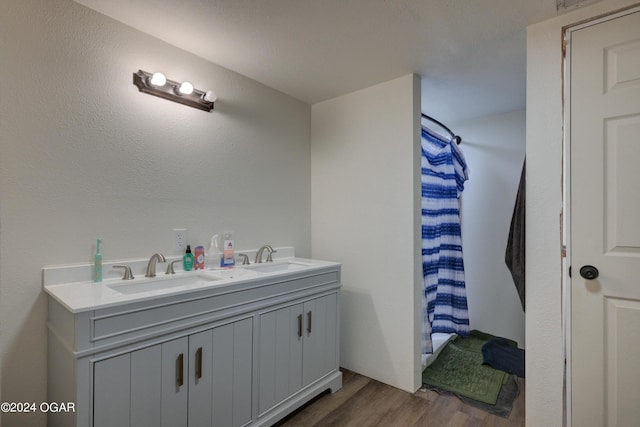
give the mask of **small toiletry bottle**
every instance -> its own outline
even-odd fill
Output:
[[[184,271],[190,271],[193,269],[194,261],[194,257],[191,251],[190,245],[187,245],[186,253],[183,257],[183,263]]]
[[[94,258],[94,264],[93,281],[97,283],[102,281],[102,256],[100,251],[100,247],[102,240],[97,238],[96,248],[96,252]]]
[[[234,247],[233,232],[231,231],[227,231],[223,233],[223,255],[221,259],[221,267],[230,267],[235,265],[234,251]]]
[[[195,270],[204,269],[205,265],[205,256],[204,247],[200,245],[194,248],[194,258],[195,256],[194,264]]]

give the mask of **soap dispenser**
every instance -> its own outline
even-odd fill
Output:
[[[235,265],[234,246],[233,231],[225,231],[222,236],[223,246],[223,254],[220,263],[221,267],[232,267]]]
[[[186,252],[184,256],[183,257],[183,263],[184,271],[191,271],[193,268],[194,261],[194,257],[191,251],[190,245],[187,245]]]

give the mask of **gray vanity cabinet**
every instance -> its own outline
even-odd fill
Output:
[[[153,346],[96,362],[94,366],[94,427],[128,426],[135,427],[160,427],[241,426],[251,421],[252,319],[248,318]]]
[[[279,404],[291,395],[321,379],[336,369],[338,363],[337,346],[337,292],[328,295],[277,308],[260,314],[259,353],[259,411],[260,417],[272,410],[276,410]]]
[[[59,402],[74,402],[77,409],[71,413],[48,413],[49,427],[268,427],[327,389],[335,391],[342,387],[342,375],[339,369],[339,316],[340,266],[334,263],[326,266],[279,275],[252,276],[234,283],[206,287],[200,290],[132,301],[126,303],[73,312],[57,298],[49,298],[49,335],[48,400]],[[93,288],[95,293],[108,292],[102,288]]]

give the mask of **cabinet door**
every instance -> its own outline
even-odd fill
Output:
[[[248,423],[252,417],[252,406],[253,326],[252,317],[189,336],[98,362],[94,366],[94,427],[210,427],[237,427]]]
[[[259,413],[262,414],[298,390],[302,387],[302,349],[304,330],[303,307],[301,303],[268,312],[260,315],[259,348],[259,391],[258,395],[259,401]]]
[[[303,308],[305,324],[303,354],[303,386],[309,385],[338,367],[337,354],[337,294],[332,294],[305,302]]]
[[[188,409],[187,405],[188,401],[188,381],[187,376],[189,360],[188,353],[188,338],[186,337],[161,344],[161,359],[162,363],[161,378],[161,427],[186,427],[187,423]]]
[[[94,363],[94,427],[119,426],[144,427],[156,427],[161,425],[160,420],[162,400],[161,385],[162,360],[161,355],[161,345],[157,345]]]
[[[94,427],[129,426],[129,419],[131,403],[130,398],[130,365],[131,357],[130,353],[115,357],[94,363],[94,402],[93,409]]]
[[[189,427],[234,427],[243,425],[251,420],[252,368],[252,353],[253,333],[252,318],[220,326],[210,330],[189,336]]]
[[[189,336],[189,373],[188,377],[189,387],[188,420],[189,427],[212,427],[212,334],[212,330],[206,331]]]
[[[162,363],[162,349],[160,344],[131,353],[131,381],[130,385],[131,395],[131,427],[155,427],[161,425],[161,404],[162,395],[161,391],[162,385],[161,379]]]
[[[213,388],[212,392],[213,426],[218,427],[236,427],[244,425],[252,419],[252,377],[253,355],[253,318],[243,320],[214,328],[212,332],[213,344],[212,367],[212,379]]]

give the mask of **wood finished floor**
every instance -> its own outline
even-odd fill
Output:
[[[465,404],[455,396],[442,395],[432,391],[421,391],[411,394],[369,378],[343,369],[343,388],[334,394],[325,394],[311,402],[277,424],[278,427],[319,427],[323,426],[356,427],[367,427],[371,426],[390,427],[432,426],[437,427],[507,427],[524,426],[525,405],[524,390],[524,378],[517,379],[520,392],[515,402],[509,418],[502,418]]]

